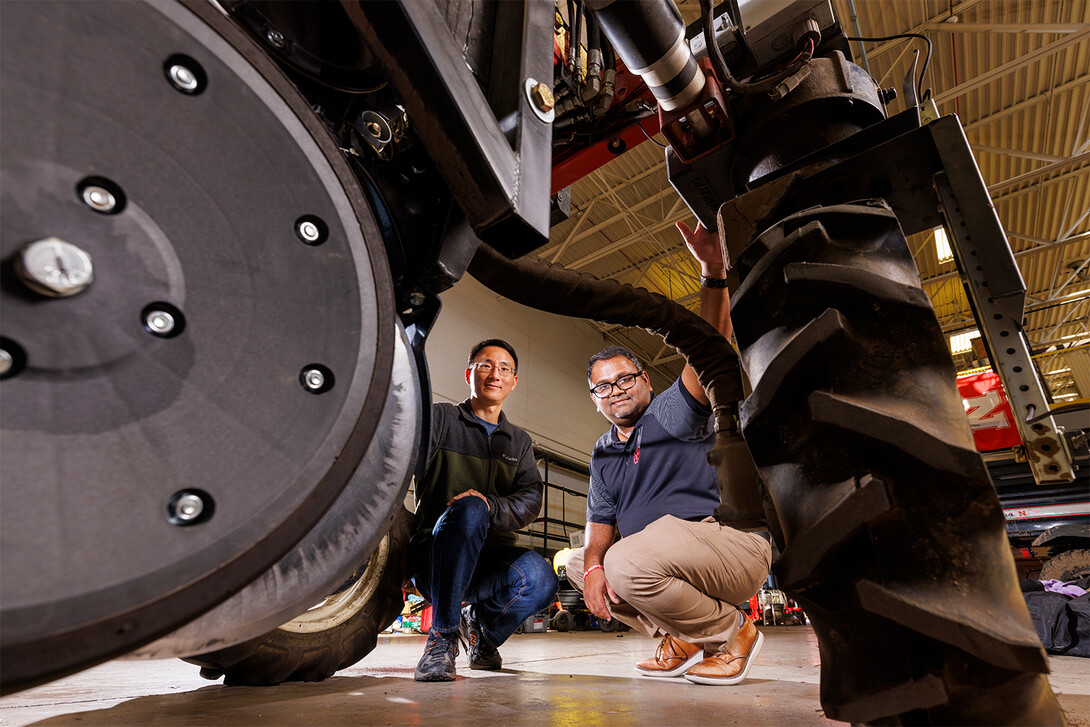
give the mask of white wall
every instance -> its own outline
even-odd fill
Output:
[[[495,337],[511,342],[519,357],[517,386],[505,403],[504,411],[511,422],[527,431],[537,446],[587,464],[595,441],[610,425],[595,409],[589,395],[585,372],[588,358],[607,345],[604,338],[581,320],[553,315],[529,308],[500,297],[467,275],[459,283],[442,295],[443,308],[427,342],[426,351],[435,401],[461,402],[469,395],[464,376],[469,349],[480,340]]]

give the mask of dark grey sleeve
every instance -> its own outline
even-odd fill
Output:
[[[590,483],[588,491],[587,510],[586,521],[611,525],[616,525],[616,505],[614,499],[605,486],[592,460],[590,471]]]
[[[666,391],[654,398],[648,408],[667,432],[677,439],[683,441],[702,441],[712,434],[714,429],[710,408],[697,401],[684,387],[679,377]]]

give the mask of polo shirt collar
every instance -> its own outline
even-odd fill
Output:
[[[606,446],[627,445],[627,441],[631,441],[631,437],[625,441],[621,441],[617,435],[617,426],[613,424],[607,434]],[[633,435],[642,424],[642,420],[646,416],[652,402],[657,394],[652,390],[650,399],[647,406],[636,423],[633,428]]]

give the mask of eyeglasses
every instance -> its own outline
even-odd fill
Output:
[[[515,374],[515,370],[506,364],[502,363],[496,365],[486,362],[478,362],[470,365],[470,368],[474,368],[479,372],[486,375],[490,374],[495,369],[500,376],[505,377],[511,376]]]
[[[640,372],[623,375],[614,381],[598,384],[590,389],[591,393],[598,398],[603,399],[611,395],[614,385],[619,391],[624,392],[630,389],[634,386],[637,379],[644,372]]]

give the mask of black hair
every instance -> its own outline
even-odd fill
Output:
[[[517,373],[518,365],[518,358],[512,345],[502,339],[494,338],[489,338],[478,343],[471,349],[468,360],[469,365],[473,363],[476,356],[482,349],[493,346],[502,348],[510,354],[514,363],[515,370]]]
[[[637,374],[643,372],[643,368],[635,354],[627,348],[620,346],[610,346],[595,354],[590,358],[587,368],[587,381],[593,383],[591,378],[593,366],[598,362],[618,357],[624,357],[630,361],[636,366]]]

